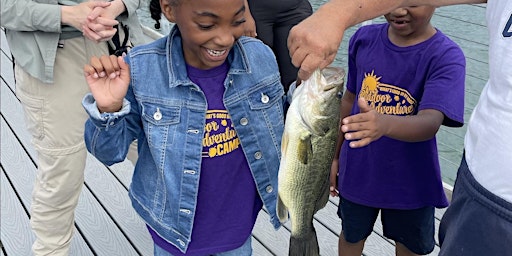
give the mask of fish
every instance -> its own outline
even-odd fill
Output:
[[[291,221],[291,229],[289,255],[297,256],[301,255],[308,256],[319,255],[319,249],[318,240],[313,223],[314,214],[325,206],[329,198],[329,178],[332,161],[335,153],[337,140],[340,128],[340,111],[341,97],[343,92],[345,72],[343,68],[330,66],[322,69],[318,69],[306,80],[292,92],[291,102],[286,114],[284,131],[281,142],[281,157],[278,175],[278,188],[277,213],[280,223]]]

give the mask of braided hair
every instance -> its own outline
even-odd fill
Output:
[[[149,7],[151,18],[155,20],[155,22],[156,22],[154,26],[156,30],[160,29],[161,26],[160,22],[162,10],[161,9],[159,0],[150,0]]]

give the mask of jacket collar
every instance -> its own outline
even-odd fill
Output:
[[[182,48],[181,34],[177,26],[174,26],[167,37],[167,41],[165,45],[166,48],[167,64],[169,68],[169,87],[175,87],[181,85],[192,85],[193,83],[188,77],[186,69],[186,65]],[[251,38],[243,36],[236,41],[227,58],[230,68],[227,75],[247,74],[251,73],[251,67],[247,53],[243,44],[250,40],[255,40]]]

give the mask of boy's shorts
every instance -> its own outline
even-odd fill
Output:
[[[342,221],[342,229],[345,240],[350,243],[356,243],[367,238],[371,233],[380,210],[384,236],[402,244],[407,247],[410,251],[420,255],[428,254],[433,251],[435,245],[434,234],[434,207],[430,206],[411,210],[383,209],[370,207],[358,204],[341,197],[338,209],[338,214]]]

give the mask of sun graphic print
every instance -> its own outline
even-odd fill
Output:
[[[377,92],[377,88],[379,84],[379,81],[381,77],[377,77],[374,73],[374,69],[370,74],[366,73],[365,72],[364,78],[362,82],[362,88],[360,92],[359,97],[363,97],[363,98],[367,99],[371,97],[371,95],[375,95]]]
[[[365,78],[363,80],[362,84],[364,90],[365,88],[368,90],[372,91],[376,91],[378,83],[381,77],[376,77],[376,75],[374,75],[374,70],[371,70],[373,71],[369,74],[365,74]]]

